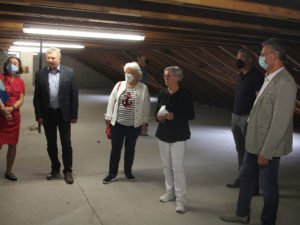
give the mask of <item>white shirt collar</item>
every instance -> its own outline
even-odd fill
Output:
[[[269,82],[280,72],[285,68],[283,67],[280,68],[272,73],[265,76],[265,79]]]

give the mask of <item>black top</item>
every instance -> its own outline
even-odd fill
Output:
[[[180,88],[178,91],[171,95],[166,88],[159,93],[158,97],[157,108],[156,106],[155,117],[161,106],[165,105],[167,110],[174,113],[174,120],[166,120],[162,122],[159,122],[158,127],[156,132],[156,136],[159,140],[167,142],[172,143],[179,141],[184,141],[190,138],[191,133],[190,132],[188,120],[192,120],[195,116],[192,96]]]
[[[254,68],[252,68],[249,72],[245,74],[241,73],[239,76],[235,90],[235,96],[233,109],[233,113],[239,115],[245,115],[249,114],[256,98],[256,94],[260,89],[264,81],[264,75]]]

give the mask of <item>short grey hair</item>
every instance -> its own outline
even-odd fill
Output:
[[[52,47],[54,48],[50,48],[46,51],[46,55],[50,54],[54,52],[56,53],[59,58],[61,58],[61,50],[58,48],[56,48]]]
[[[287,61],[286,52],[284,47],[282,43],[279,39],[275,38],[272,38],[267,40],[262,43],[263,46],[267,46],[266,45],[271,47],[273,51],[277,52],[279,56],[280,61],[284,63]]]
[[[168,68],[167,66],[164,70],[164,73],[167,71],[172,73],[173,75],[174,76],[178,78],[178,81],[181,81],[183,78],[183,72],[181,68],[177,66],[170,66]]]
[[[137,80],[140,80],[142,76],[142,72],[140,67],[137,62],[128,62],[130,63],[126,63],[124,67],[124,72],[130,70],[133,72],[133,75],[137,76]]]

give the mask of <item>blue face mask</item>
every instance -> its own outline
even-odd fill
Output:
[[[262,68],[266,70],[268,68],[268,64],[265,63],[265,57],[264,56],[260,56],[259,59],[259,64]]]
[[[8,73],[10,74],[14,74],[18,72],[19,70],[20,69],[16,66],[12,64],[8,64],[6,68]]]

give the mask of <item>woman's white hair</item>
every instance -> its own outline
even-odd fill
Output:
[[[140,68],[140,67],[137,62],[129,62],[131,63],[126,63],[124,67],[124,72],[128,71],[129,70],[131,71],[132,75],[136,76],[138,81],[139,80],[140,80],[142,76],[142,72]]]

